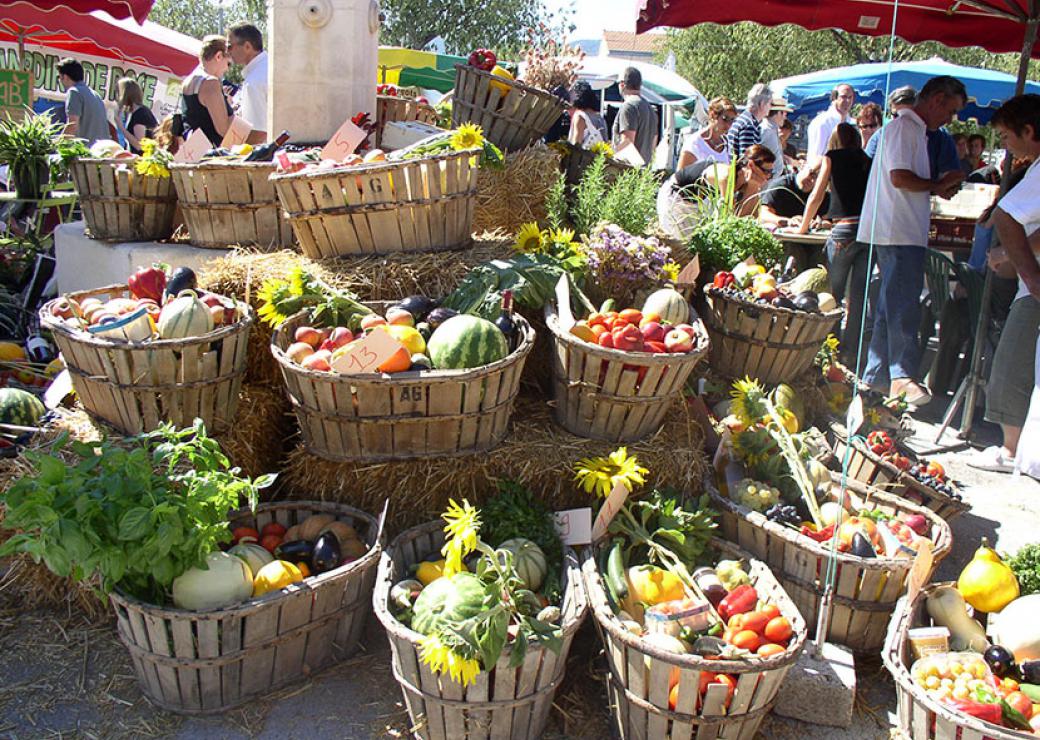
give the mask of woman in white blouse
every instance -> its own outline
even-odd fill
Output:
[[[600,112],[600,98],[586,81],[577,81],[571,90],[572,110],[568,138],[570,144],[589,150],[594,145],[607,140],[607,129],[605,121]]]
[[[688,137],[684,143],[676,170],[681,169],[701,160],[729,163],[730,158],[726,140],[726,135],[738,114],[736,107],[727,97],[717,97],[710,102],[708,108],[709,122],[707,126]]]

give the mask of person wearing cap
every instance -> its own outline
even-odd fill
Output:
[[[771,150],[774,154],[776,163],[773,172],[773,176],[781,176],[785,171],[785,162],[780,137],[780,128],[793,108],[784,97],[774,96],[771,103],[768,113],[761,126],[761,144]]]
[[[917,92],[912,86],[903,86],[890,93],[887,101],[889,114],[893,119],[898,115],[899,111],[912,108],[916,104]],[[876,155],[881,138],[878,134],[879,129],[870,138],[864,148],[865,153],[873,160]]]
[[[808,131],[807,164],[811,166],[817,162],[826,152],[831,135],[839,123],[845,122],[855,125],[855,120],[850,117],[850,112],[855,102],[855,92],[851,85],[841,84],[832,89],[830,96],[831,104],[827,110],[817,115],[810,124]]]

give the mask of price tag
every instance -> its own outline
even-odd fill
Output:
[[[199,161],[206,152],[212,148],[209,140],[201,129],[195,129],[174,155],[173,161],[180,163],[189,163]]]
[[[570,306],[570,300],[569,279],[565,272],[560,278],[555,289],[559,322],[561,330],[568,331],[576,323]]]
[[[848,409],[846,423],[847,434],[851,437],[856,434],[862,425],[864,420],[864,413],[862,396],[857,394],[851,403]]]
[[[629,491],[621,481],[613,489],[600,509],[596,517],[592,530],[592,541],[597,541],[605,535],[610,523],[628,498]]]
[[[556,529],[561,539],[564,544],[574,546],[590,544],[592,540],[592,512],[590,507],[566,510],[554,513],[554,517]]]
[[[377,373],[377,368],[405,346],[386,332],[378,328],[369,332],[362,338],[348,345],[344,349],[343,353],[333,358],[332,369],[337,372],[345,374]]]
[[[360,128],[348,119],[335,133],[322,150],[322,159],[328,159],[340,162],[355,151],[358,146],[363,142],[367,135],[365,131]]]
[[[58,408],[67,396],[73,392],[73,389],[70,372],[66,369],[61,371],[54,379],[43,394],[43,399],[45,407],[50,410]]]
[[[221,147],[229,149],[234,146],[245,143],[252,129],[251,125],[240,116],[235,116],[230,121],[229,127],[221,142]]]
[[[931,574],[934,561],[931,542],[927,540],[922,540],[910,571],[907,582],[907,593],[906,598],[908,603],[912,601],[927,582]]]
[[[699,255],[694,254],[693,258],[679,273],[676,280],[676,284],[680,286],[694,285],[700,272]]]

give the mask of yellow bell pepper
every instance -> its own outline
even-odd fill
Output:
[[[987,541],[983,538],[982,545],[961,573],[957,585],[957,589],[968,604],[978,611],[989,613],[999,612],[1008,604],[1019,596],[1020,591],[1018,582],[1011,568],[1005,564],[994,550],[988,547]]]
[[[685,596],[685,590],[682,582],[675,574],[655,566],[645,565],[628,568],[627,576],[630,592],[634,600],[651,606],[661,603],[681,599]]]

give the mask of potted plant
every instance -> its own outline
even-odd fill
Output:
[[[62,130],[61,124],[57,123],[46,113],[41,114],[27,113],[21,121],[8,118],[0,123],[0,162],[9,166],[9,179],[13,183],[19,199],[40,199],[49,178],[49,156],[56,151]]]

